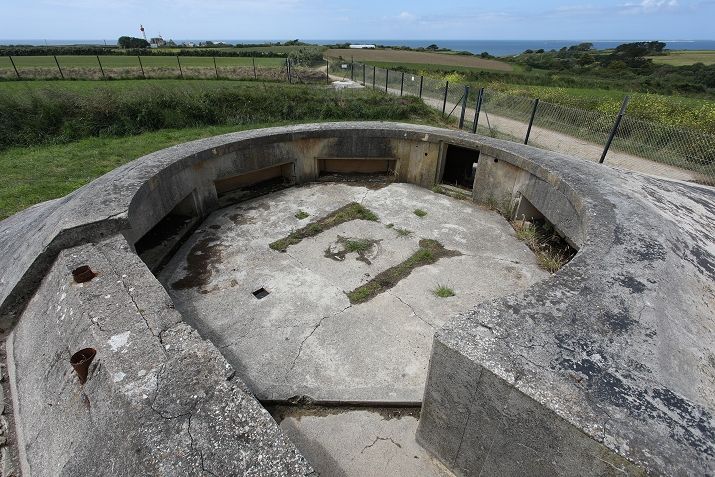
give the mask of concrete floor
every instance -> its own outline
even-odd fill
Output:
[[[272,412],[282,429],[314,467],[320,475],[335,477],[359,476],[364,477],[407,476],[446,477],[453,475],[450,471],[425,451],[415,440],[418,418],[418,410],[368,409],[354,409],[350,410],[330,409],[302,410],[296,408]]]
[[[454,315],[482,301],[523,289],[548,274],[537,267],[533,253],[516,238],[510,225],[497,213],[408,184],[393,184],[376,190],[339,183],[321,183],[287,189],[270,195],[222,209],[212,214],[183,246],[159,275],[184,317],[219,348],[260,400],[280,401],[303,395],[317,402],[420,404],[422,397],[433,332]],[[461,256],[440,259],[436,264],[418,268],[393,288],[367,302],[352,306],[345,294],[384,270],[400,263],[416,251],[421,238],[437,239],[448,249],[462,252]],[[359,202],[378,215],[380,222],[349,221],[290,247],[285,254],[270,249],[268,244],[352,201]],[[371,265],[358,260],[355,252],[338,261],[325,256],[326,250],[337,245],[338,237],[367,238],[379,241],[369,253]],[[454,297],[440,298],[432,293],[439,283],[455,290]],[[271,294],[259,300],[252,293],[263,287]],[[395,229],[407,228],[413,233],[403,238]],[[299,221],[295,215],[300,209],[311,215]],[[412,212],[419,207],[428,213],[421,219]]]
[[[408,184],[394,184],[378,189],[342,183],[321,183],[292,188],[222,209],[211,215],[180,249],[159,276],[186,320],[216,344],[260,400],[282,402],[308,396],[308,401],[363,404],[374,407],[315,413],[298,405],[279,416],[280,426],[322,476],[450,475],[414,441],[434,331],[451,317],[483,301],[525,288],[548,275],[538,267],[533,253],[517,239],[511,226],[497,213]],[[423,238],[438,240],[446,249],[462,252],[459,256],[444,258],[431,265],[418,268],[391,289],[363,304],[351,305],[345,293],[413,255]],[[349,221],[290,247],[285,254],[270,249],[268,244],[353,201],[361,203],[379,216],[379,222]],[[340,238],[372,239],[377,243],[364,254],[369,264],[352,252],[339,261],[325,254],[341,250]],[[381,403],[419,406],[395,419],[378,410]],[[440,299],[432,292],[439,284],[453,288],[455,296]],[[262,287],[270,293],[259,300],[252,293]],[[311,215],[301,220],[294,216],[300,209]],[[421,219],[413,213],[418,207],[428,213]],[[401,227],[413,232],[406,237],[397,233]]]

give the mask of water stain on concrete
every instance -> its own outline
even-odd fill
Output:
[[[212,266],[221,261],[221,257],[223,246],[218,240],[217,236],[209,234],[198,241],[191,249],[187,256],[186,265],[186,275],[182,278],[176,281],[171,284],[172,289],[180,290],[205,286],[209,283],[212,275]]]
[[[233,214],[228,217],[235,225],[240,225],[253,224],[255,223],[255,219],[253,217],[249,217],[242,214]]]

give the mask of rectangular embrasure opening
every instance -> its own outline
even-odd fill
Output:
[[[291,162],[269,167],[219,179],[214,182],[220,207],[239,202],[285,188],[293,184],[294,180],[294,164]]]
[[[392,175],[395,169],[396,159],[388,157],[373,158],[367,157],[317,157],[319,175],[323,176],[328,175]]]
[[[445,161],[444,170],[441,182],[445,184],[465,189],[472,190],[475,177],[476,165],[479,159],[479,151],[454,145],[448,144],[445,156]]]
[[[151,229],[135,243],[136,252],[152,272],[156,272],[171,256],[197,224],[199,220],[194,190],[183,199],[163,218]]]

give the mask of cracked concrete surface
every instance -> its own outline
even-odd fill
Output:
[[[526,288],[549,274],[539,269],[531,251],[516,238],[510,224],[494,212],[408,184],[393,184],[377,190],[339,183],[322,183],[293,188],[214,212],[175,255],[159,276],[185,319],[205,337],[214,342],[259,399],[283,401],[296,396],[307,396],[318,402],[421,403],[433,333],[449,318],[483,301]],[[420,239],[436,239],[449,249],[461,252],[462,256],[443,258],[431,265],[418,268],[395,286],[365,303],[351,306],[345,294],[370,280],[373,276],[405,260],[418,249]],[[288,248],[286,254],[269,249],[268,244],[351,202],[359,202],[378,215],[379,222],[357,220],[346,222]],[[378,240],[377,251],[370,264],[357,260],[357,253],[350,253],[340,262],[325,256],[325,251],[338,242],[339,237]],[[208,278],[189,287],[171,287],[191,274]],[[453,288],[456,296],[444,299],[431,293],[439,284]],[[202,253],[205,270],[190,270],[189,256],[194,266]],[[271,294],[258,300],[251,293],[263,286]],[[301,220],[294,216],[299,209],[311,215]],[[418,207],[428,213],[420,219],[412,211]],[[398,227],[413,231],[407,236],[398,235]],[[220,259],[211,255],[211,250],[220,250]]]
[[[218,351],[182,320],[159,282],[154,278],[120,235],[97,244],[85,245],[62,252],[7,342],[22,475],[227,475],[232,472],[244,475],[309,475],[313,470],[277,427],[263,407],[253,397]],[[73,352],[90,346],[97,350],[86,384],[80,385],[68,362]],[[98,275],[88,283],[74,284],[71,271],[81,264],[88,264]]]
[[[280,427],[311,463],[320,475],[342,477],[373,477],[398,476],[449,477],[454,475],[416,443],[415,436],[418,419],[416,415],[405,414],[394,417],[385,414],[371,409],[330,409],[326,412],[314,413],[297,408],[292,412],[288,412],[279,423]]]

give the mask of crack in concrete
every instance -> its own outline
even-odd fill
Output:
[[[367,189],[363,195],[363,196],[358,203],[362,205],[364,200],[365,200],[370,191],[370,189]]]
[[[219,477],[215,473],[207,469],[205,466],[204,456],[201,450],[196,448],[193,436],[191,432],[191,422],[196,405],[190,414],[189,412],[188,420],[187,431],[190,441],[190,448],[192,452],[197,452],[199,456],[200,465],[203,472],[207,473],[215,477]]]
[[[294,369],[302,351],[303,347],[305,343],[315,332],[321,325],[325,319],[327,319],[330,315],[321,318],[308,335],[304,338],[299,346],[298,351],[292,362],[291,366],[286,373],[284,377],[284,381],[287,381],[287,377]]]
[[[420,316],[411,305],[403,300],[402,298],[387,290],[386,293],[395,298],[410,309],[415,317],[416,317],[421,321],[425,323],[428,326],[433,329],[435,329],[435,326],[430,323]]]
[[[290,368],[286,372],[284,376],[284,381],[286,381],[289,374],[293,371],[300,356],[304,345],[307,341],[315,332],[322,324],[324,320],[328,318],[337,316],[343,313],[348,309],[352,307],[352,305],[349,305],[342,310],[332,315],[327,315],[321,318],[306,337],[304,338],[299,346],[298,351],[291,364]]]
[[[620,467],[618,467],[611,463],[597,456],[596,457],[597,459],[602,462],[613,468],[616,471],[624,475],[628,475],[628,472],[624,469]]]
[[[155,333],[149,323],[149,321],[143,312],[143,310],[139,305],[129,289],[131,288],[127,284],[122,276],[117,272],[115,268],[111,266],[112,262],[100,244],[97,248],[105,259],[114,275],[121,283],[127,295],[132,302],[138,314],[144,322],[146,327],[150,334],[159,340],[161,350],[166,357],[167,355],[166,350],[163,344],[162,338],[161,336],[163,332],[168,330],[169,328],[164,329],[160,329],[158,334]],[[173,328],[177,324],[173,324],[170,328]],[[100,330],[103,331],[100,326]]]
[[[377,442],[382,441],[389,441],[399,448],[403,447],[398,443],[394,441],[391,437],[382,437],[376,436],[375,440],[370,444],[366,446],[362,449],[360,453],[364,453],[366,449],[373,447]]]

